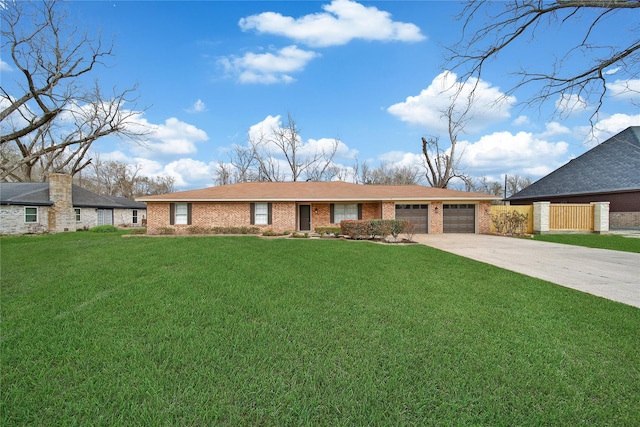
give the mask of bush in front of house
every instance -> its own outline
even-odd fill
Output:
[[[162,227],[158,228],[158,234],[163,235],[171,235],[175,234],[175,229],[171,227]]]
[[[133,235],[143,235],[147,233],[147,231],[146,227],[139,227],[135,228],[132,228],[130,234]]]
[[[353,239],[366,239],[370,238],[373,234],[373,227],[370,220],[344,220],[340,222],[341,234],[348,236]]]
[[[366,239],[378,237],[382,239],[391,234],[394,238],[397,238],[399,234],[406,231],[409,223],[405,220],[376,220],[345,220],[341,221],[341,233],[354,239]]]
[[[96,226],[89,229],[89,231],[97,233],[107,233],[114,232],[118,231],[117,227],[116,227],[112,225],[99,225],[101,226]]]
[[[315,227],[314,230],[316,233],[322,236],[328,235],[332,235],[336,237],[340,235],[341,231],[341,227]]]

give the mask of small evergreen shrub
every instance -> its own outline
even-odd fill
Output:
[[[160,227],[158,230],[158,234],[163,235],[171,235],[175,234],[175,229],[171,227]]]
[[[141,228],[132,228],[130,234],[135,235],[143,235],[147,233],[147,229],[143,227]]]
[[[200,226],[190,226],[186,228],[186,232],[189,234],[208,234],[210,233],[210,229],[206,227]]]
[[[320,236],[328,235],[332,235],[336,237],[338,237],[339,236],[341,232],[341,228],[339,227],[315,227],[314,230],[316,233],[322,235]]]
[[[97,233],[107,233],[114,232],[118,231],[117,227],[116,227],[112,225],[101,225],[99,226],[91,227],[89,231]]]

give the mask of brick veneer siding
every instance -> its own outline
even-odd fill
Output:
[[[382,219],[387,220],[391,220],[395,219],[395,202],[383,202],[382,205]]]
[[[224,203],[204,202],[193,202],[191,224],[187,225],[179,224],[170,225],[170,203],[155,203],[151,202],[147,204],[148,234],[160,234],[162,228],[173,228],[176,234],[186,234],[188,228],[194,226],[210,228],[211,227],[257,227],[261,230],[271,229],[275,231],[296,231],[296,204],[292,202],[272,203],[272,224],[264,225],[251,225],[250,210],[250,202],[228,202]]]
[[[477,215],[478,221],[478,228],[477,233],[482,234],[491,234],[491,202],[479,202],[478,207]]]
[[[429,218],[430,222],[428,230],[430,234],[443,234],[443,202],[433,202],[429,204]],[[437,208],[437,213],[435,212]]]

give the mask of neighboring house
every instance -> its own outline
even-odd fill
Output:
[[[51,174],[47,183],[0,183],[0,234],[51,233],[77,230],[105,224],[133,227],[142,225],[146,220],[146,204],[118,197],[107,197],[99,195],[74,184],[70,175],[62,174]]]
[[[210,227],[225,227],[258,226],[261,230],[286,231],[313,231],[315,227],[338,226],[341,220],[358,219],[409,219],[416,225],[416,233],[490,233],[490,203],[501,198],[490,195],[413,185],[408,186],[362,185],[334,181],[330,182],[259,182],[243,183],[144,197],[136,199],[147,203],[148,221],[147,234],[159,234],[163,228],[171,227],[178,233],[188,231],[189,226]]]
[[[610,228],[640,228],[640,126],[632,126],[612,137],[510,197],[505,199],[514,205],[532,204],[532,202],[545,201],[553,203],[576,203],[609,202],[610,220]]]

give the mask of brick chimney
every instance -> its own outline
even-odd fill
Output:
[[[49,232],[53,233],[69,231],[75,231],[75,213],[72,200],[72,176],[67,174],[53,173],[49,175],[49,196],[50,200],[53,204],[49,211]]]

